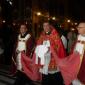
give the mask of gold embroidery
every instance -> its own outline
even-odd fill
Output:
[[[55,45],[55,50],[58,50],[58,45]]]
[[[57,68],[55,60],[53,56],[51,57],[51,61],[49,65],[49,71],[53,71],[58,69]]]

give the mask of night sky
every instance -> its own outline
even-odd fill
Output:
[[[85,9],[85,5],[84,0],[43,0],[43,3],[42,0],[39,0],[40,6],[42,6],[42,9],[44,7],[45,8],[49,11],[51,15],[62,16],[66,16],[71,18],[75,20],[84,20],[85,18],[85,11],[84,11]]]
[[[64,16],[64,15],[69,17],[75,20],[84,20],[85,18],[85,5],[84,0],[49,0],[50,2],[49,9],[52,15],[53,12],[54,14]]]
[[[76,19],[78,20],[81,19],[79,20],[84,20],[85,18],[85,4],[84,0],[70,0],[69,3],[69,10],[70,16],[71,16]]]
[[[60,16],[69,17],[73,19],[74,20],[84,20],[85,18],[85,5],[84,0],[35,0],[35,3],[36,1],[39,8],[39,9],[42,8],[40,9],[44,9],[48,11],[49,11],[50,15],[55,16]],[[33,4],[29,1],[31,0],[12,0],[14,4],[12,5],[14,6],[13,9],[11,5],[10,7],[6,2],[6,0],[0,0],[0,2],[3,8],[3,12],[2,16],[3,16],[7,17],[8,15],[8,20],[9,18],[10,20],[9,15],[11,16],[11,12],[14,10],[17,11],[14,9],[19,9],[18,5],[19,7],[19,1],[21,1],[22,5],[21,7],[23,8],[21,8],[22,10],[26,8],[24,7],[23,7],[26,3],[26,6],[29,5]],[[34,0],[32,0],[33,1],[34,3]]]

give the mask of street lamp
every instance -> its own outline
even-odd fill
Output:
[[[73,28],[70,29],[73,31],[75,31],[75,29]]]
[[[56,20],[56,17],[52,17],[52,20]]]
[[[78,23],[75,23],[76,26]]]
[[[41,12],[37,12],[37,16],[40,16],[41,14]]]
[[[4,20],[1,22],[5,23],[7,21]]]
[[[72,21],[69,19],[66,21],[69,23]]]

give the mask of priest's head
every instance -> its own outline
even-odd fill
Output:
[[[27,32],[27,28],[25,24],[21,24],[20,27],[20,32],[21,34],[25,34]]]
[[[77,28],[79,34],[84,35],[85,35],[85,22],[81,22],[81,24],[80,22]]]
[[[43,28],[45,33],[47,33],[51,32],[51,27],[49,22],[48,21],[44,21],[46,22],[43,22]]]

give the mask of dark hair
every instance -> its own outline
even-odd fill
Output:
[[[21,25],[22,25],[26,26],[27,29],[27,25],[25,23],[21,23],[19,27],[21,27]]]
[[[78,21],[78,24],[83,23],[85,23],[85,19],[80,19],[82,20]]]
[[[42,24],[43,23],[49,23],[50,24],[49,20],[43,20]]]

